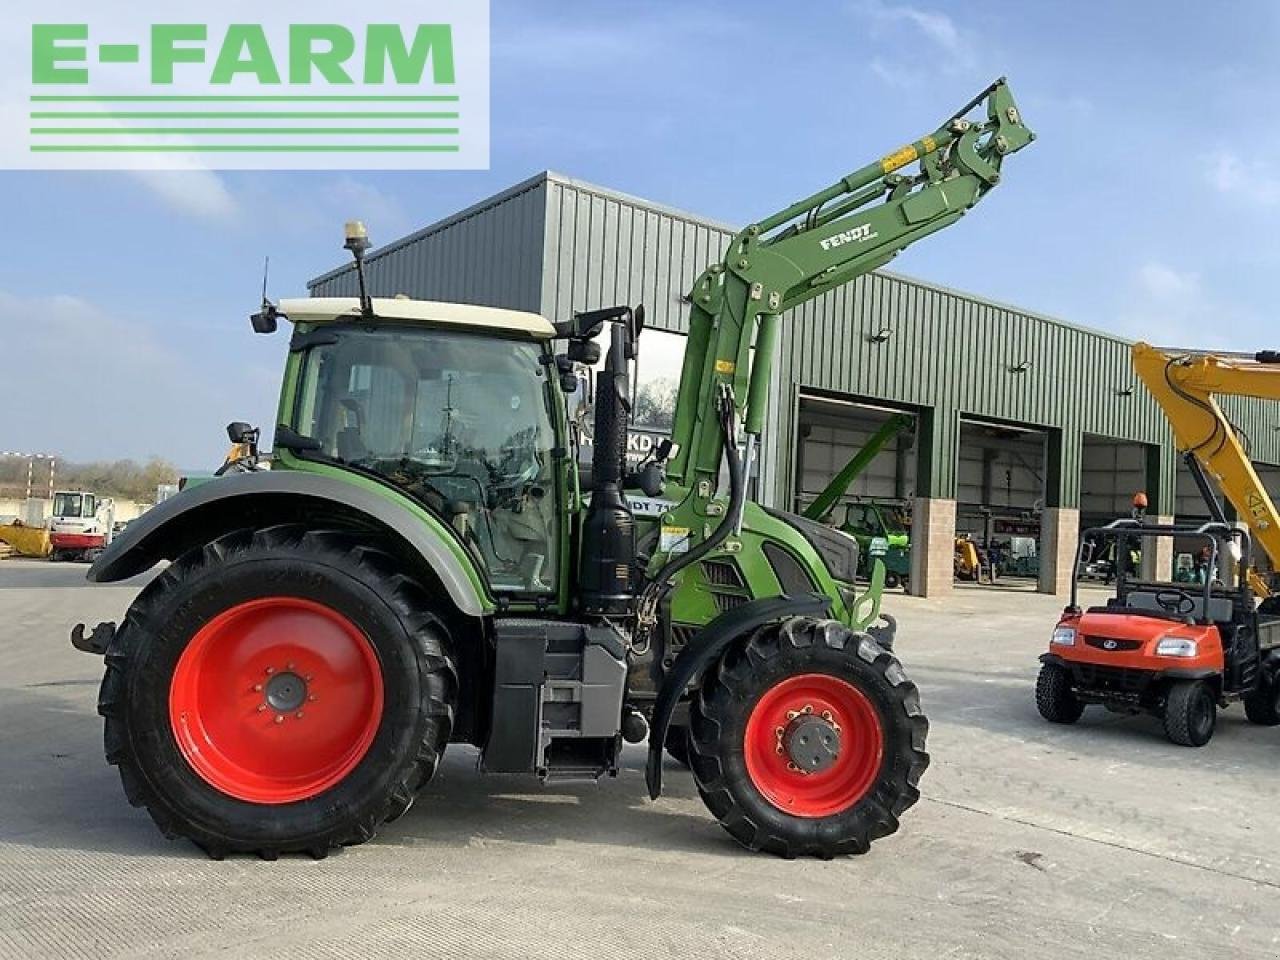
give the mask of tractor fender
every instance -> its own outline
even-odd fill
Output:
[[[406,504],[357,484],[305,471],[281,470],[233,474],[188,488],[144,513],[115,538],[88,570],[87,579],[98,583],[119,581],[148,570],[161,559],[175,559],[185,551],[237,526],[269,525],[289,504],[307,500],[320,509],[359,519],[387,529],[404,541],[434,572],[461,614],[480,617],[492,608],[477,588],[478,578],[451,549],[441,524],[419,516]]]
[[[646,782],[651,799],[657,799],[661,792],[662,778],[662,754],[672,715],[683,694],[693,679],[711,665],[729,645],[742,636],[766,624],[790,617],[805,616],[830,616],[831,599],[816,593],[756,599],[729,610],[713,619],[692,638],[676,657],[659,690],[650,723],[649,749],[646,767]]]

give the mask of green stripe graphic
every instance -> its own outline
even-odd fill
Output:
[[[91,144],[54,145],[41,144],[31,146],[31,153],[75,152],[90,153],[172,153],[195,152],[272,152],[303,153],[307,152],[328,153],[354,152],[358,153],[459,152],[460,146],[435,144],[429,145],[372,145],[362,144],[342,145],[338,144],[234,145],[217,144],[187,145],[98,145]]]
[[[348,102],[458,102],[459,96],[394,95],[138,95],[32,95],[30,101],[50,103],[97,102],[161,102],[211,102],[276,102],[280,103],[295,102],[337,103]]]
[[[296,112],[264,111],[242,112],[54,112],[36,111],[31,113],[31,119],[241,119],[457,119],[460,115],[455,112],[344,112],[320,111]]]
[[[450,135],[459,134],[459,128],[369,127],[344,128],[340,127],[166,127],[116,127],[102,128],[80,127],[39,127],[29,129],[32,135],[113,135],[124,136],[147,135],[251,135],[255,134],[288,135]]]

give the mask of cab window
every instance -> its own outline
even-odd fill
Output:
[[[556,445],[545,366],[541,362],[541,348],[535,343],[429,329],[364,329],[335,330],[336,342],[312,346],[304,358],[295,430],[318,441],[324,456],[385,479],[443,518],[480,562],[495,590],[513,592],[550,592],[555,588],[558,537],[553,452]]]

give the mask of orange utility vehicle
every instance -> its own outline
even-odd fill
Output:
[[[1078,582],[1082,563],[1078,556],[1073,578],[1071,601],[1052,633],[1049,652],[1043,655],[1035,696],[1040,714],[1049,721],[1069,724],[1079,720],[1087,704],[1099,704],[1119,713],[1151,713],[1161,718],[1170,741],[1187,746],[1204,746],[1214,733],[1218,708],[1242,699],[1249,721],[1265,725],[1280,725],[1280,616],[1260,614],[1247,576],[1251,545],[1249,531],[1217,520],[1194,527],[1148,524],[1136,519],[1124,519],[1084,531],[1080,542],[1114,540],[1118,557],[1136,547],[1155,551],[1157,539],[1172,538],[1191,544],[1205,560],[1199,582],[1167,582],[1131,576],[1123,564],[1117,566],[1115,594],[1102,605],[1082,609],[1078,602]]]

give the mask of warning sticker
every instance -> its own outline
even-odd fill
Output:
[[[912,145],[908,145],[886,156],[880,162],[883,172],[887,174],[916,160],[918,156],[916,148]]]
[[[690,544],[690,529],[686,527],[662,525],[660,536],[660,550],[665,553],[676,554],[688,552]]]
[[[733,360],[718,359],[715,364],[715,369],[717,373],[725,375],[732,374],[736,371],[736,364]]]

